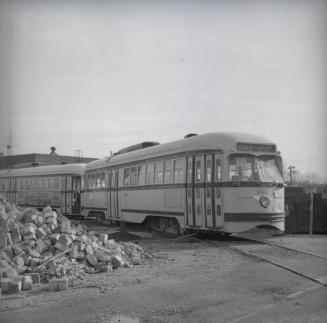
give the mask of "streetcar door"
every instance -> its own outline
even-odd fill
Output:
[[[190,226],[193,226],[195,221],[195,216],[193,202],[194,189],[193,185],[194,179],[194,171],[193,167],[194,165],[192,156],[188,156],[190,157],[187,157],[187,177],[186,182],[187,180],[186,195],[186,201],[187,209],[186,207],[187,215],[186,224]]]
[[[214,208],[214,197],[213,199],[214,191],[213,182],[212,178],[213,170],[213,156],[212,154],[209,154],[205,155],[205,186],[204,191],[205,199],[204,197],[205,207],[205,221],[206,227],[213,227],[214,225],[214,216],[213,212]]]
[[[204,213],[205,215],[204,208],[204,155],[199,155],[194,158],[195,163],[194,168],[195,169],[194,176],[194,180],[193,184],[194,188],[194,203],[195,221],[194,225],[198,227],[203,227],[205,224]]]
[[[114,169],[116,170],[112,170],[111,184],[111,188],[110,192],[111,196],[111,217],[117,219],[119,218],[118,201],[118,169]]]
[[[81,208],[81,177],[79,176],[73,176],[72,179],[72,214],[80,214]]]
[[[214,203],[213,210],[214,217],[213,218],[213,223],[215,227],[222,227],[223,225],[223,215],[222,194],[222,186],[220,185],[222,180],[222,155],[217,153],[216,153],[214,157],[214,170],[213,174],[214,178],[214,191],[215,191],[213,199]]]

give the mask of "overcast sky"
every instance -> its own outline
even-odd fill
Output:
[[[126,146],[147,140],[165,142],[181,138],[189,132],[202,133],[224,131],[239,131],[260,134],[276,142],[287,164],[292,164],[302,172],[314,171],[327,180],[327,100],[326,93],[327,63],[327,1],[245,1],[6,1],[0,0],[0,150],[5,151],[10,127],[14,136],[14,153],[49,153],[49,146],[56,146],[58,154],[73,155],[76,149],[82,149],[85,157],[103,157]]]

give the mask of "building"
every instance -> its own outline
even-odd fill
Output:
[[[55,152],[56,148],[51,146],[51,154],[40,154],[36,153],[17,155],[4,156],[0,156],[0,169],[4,169],[21,168],[37,166],[54,165],[62,164],[81,163],[87,163],[97,159],[95,158],[89,158],[78,155],[79,156],[69,156],[59,155]]]

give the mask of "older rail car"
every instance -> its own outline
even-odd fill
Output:
[[[246,231],[257,226],[268,225],[284,232],[284,187],[282,173],[282,159],[274,143],[260,136],[241,133],[211,133],[207,134],[191,136],[180,140],[160,145],[156,143],[144,143],[125,148],[113,156],[89,163],[85,168],[84,181],[84,190],[82,196],[82,215],[97,215],[98,219],[105,218],[110,220],[140,223],[145,221],[163,231],[175,232],[183,232],[187,230],[209,230],[229,233]]]
[[[0,171],[0,196],[2,196],[7,200],[20,206],[29,206],[39,208],[49,204],[53,209],[59,210],[65,214],[80,214],[80,202],[81,186],[83,178],[84,169],[86,164],[66,164],[64,165],[43,166],[6,170]]]

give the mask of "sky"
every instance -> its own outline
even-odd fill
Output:
[[[13,154],[34,153],[50,153],[50,146],[56,146],[58,154],[73,155],[77,149],[82,149],[85,157],[101,158],[124,147],[143,141],[157,141],[163,143],[182,138],[188,133],[203,133],[225,131],[238,131],[263,135],[276,143],[287,165],[293,164],[300,173],[317,172],[322,179],[327,180],[327,81],[327,0],[293,1],[282,0],[204,1],[160,1],[30,1],[0,0],[0,151],[6,152],[10,130],[12,135]]]

